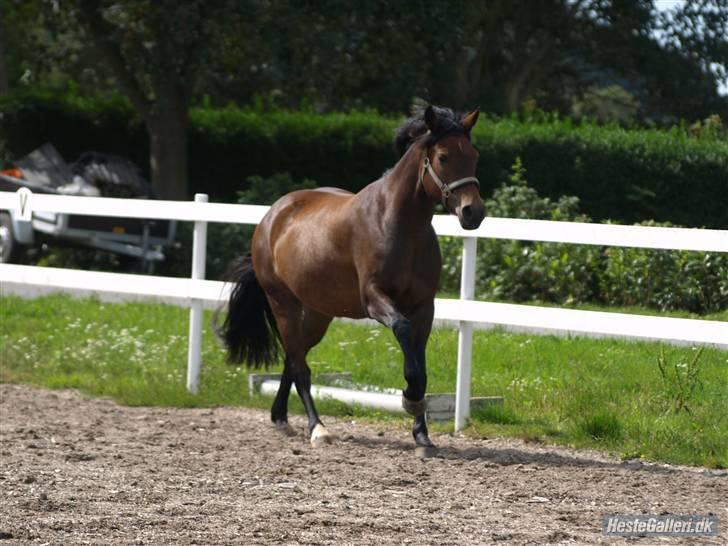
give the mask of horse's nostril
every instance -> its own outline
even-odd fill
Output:
[[[471,218],[473,213],[472,208],[470,205],[463,207],[461,211],[463,218],[467,219]]]

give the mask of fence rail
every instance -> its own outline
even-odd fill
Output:
[[[464,238],[460,300],[437,299],[435,309],[435,319],[457,322],[459,329],[455,427],[461,429],[469,415],[472,334],[474,325],[499,325],[543,333],[557,333],[663,341],[684,344],[706,344],[728,349],[728,323],[724,322],[598,312],[474,301],[477,238],[496,238],[664,249],[728,252],[728,231],[695,229],[630,226],[490,218],[476,231],[464,231],[454,217],[437,216],[432,220],[437,234]],[[227,299],[227,288],[220,282],[205,280],[206,228],[208,222],[258,224],[269,207],[207,203],[207,196],[197,194],[195,202],[153,201],[32,194],[21,199],[16,193],[0,192],[0,209],[19,211],[22,206],[31,210],[86,215],[194,221],[192,278],[176,278],[82,271],[1,264],[0,279],[4,293],[12,292],[14,286],[36,286],[56,290],[70,290],[142,299],[160,299],[190,308],[190,331],[187,386],[193,393],[198,389],[203,304],[217,304]]]
[[[438,235],[445,236],[510,239],[597,245],[697,251],[728,252],[728,231],[724,230],[620,225],[502,218],[488,218],[477,230],[469,231],[463,230],[454,216],[437,215],[433,219],[433,225]],[[33,210],[72,214],[165,220],[195,221],[245,224],[258,224],[268,210],[268,206],[212,203],[197,201],[134,200],[114,198],[104,198],[32,194],[27,205]],[[17,209],[21,206],[17,193],[0,192],[0,209]]]

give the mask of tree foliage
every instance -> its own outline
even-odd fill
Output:
[[[501,113],[517,110],[528,100],[545,109],[570,113],[586,94],[592,103],[609,88],[605,101],[612,102],[615,95],[628,95],[637,108],[632,119],[670,123],[683,117],[693,121],[717,113],[726,118],[727,101],[716,92],[718,81],[725,81],[728,56],[728,0],[700,0],[685,2],[666,12],[656,10],[654,0],[541,0],[489,0],[481,2],[421,0],[405,2],[356,0],[348,3],[329,1],[258,0],[234,1],[68,0],[64,2],[3,0],[3,30],[10,86],[17,85],[27,70],[35,82],[54,73],[68,73],[74,80],[104,87],[109,71],[118,85],[125,83],[108,59],[99,60],[97,41],[80,29],[88,14],[102,13],[105,42],[114,44],[148,97],[154,94],[154,73],[183,82],[183,94],[208,95],[214,103],[261,101],[287,107],[312,106],[320,111],[372,107],[385,112],[403,112],[416,96],[462,108],[478,104],[486,110]]]
[[[416,97],[464,109],[477,105],[498,115],[530,107],[627,124],[641,123],[671,125],[683,118],[693,123],[715,114],[728,119],[728,100],[717,92],[719,81],[726,83],[728,60],[728,0],[699,0],[684,2],[668,12],[656,10],[655,0],[485,0],[481,2],[425,0],[396,1],[270,0],[0,0],[0,93],[28,85],[77,86],[84,92],[121,88],[145,124],[150,140],[152,177],[164,197],[180,197],[186,192],[187,113],[191,105],[204,101],[223,106],[230,102],[327,111],[374,109],[384,112],[404,112]]]

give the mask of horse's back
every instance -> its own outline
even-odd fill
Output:
[[[304,192],[311,192],[329,194],[335,194],[342,195],[350,197],[354,195],[351,191],[345,190],[341,188],[333,187],[320,187],[315,189],[305,190],[298,190]]]
[[[278,239],[289,228],[294,224],[298,232],[305,227],[317,226],[316,233],[339,227],[346,219],[345,211],[350,204],[354,194],[342,189],[330,187],[299,190],[287,194],[274,203],[266,217],[270,222],[271,238]]]

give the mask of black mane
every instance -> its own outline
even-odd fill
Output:
[[[417,139],[428,132],[428,128],[425,123],[424,118],[424,113],[427,106],[416,106],[413,111],[413,116],[408,119],[395,131],[394,144],[399,155],[402,156],[412,144]],[[427,145],[431,145],[447,135],[452,134],[468,134],[462,124],[462,116],[449,108],[436,106],[432,106],[437,116],[437,127],[435,132],[429,135]]]

